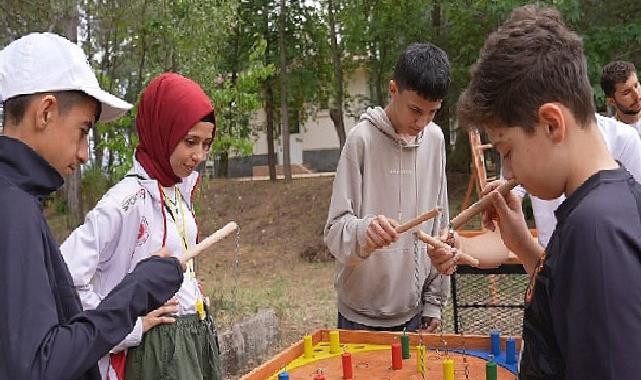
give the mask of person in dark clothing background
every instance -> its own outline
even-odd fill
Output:
[[[490,211],[498,225],[506,246],[518,255],[531,277],[525,300],[523,331],[524,348],[519,375],[519,379],[638,379],[641,371],[641,283],[641,188],[628,171],[610,156],[596,123],[594,102],[581,38],[567,27],[556,9],[525,6],[515,9],[509,19],[487,38],[479,59],[472,69],[470,83],[459,99],[459,122],[463,125],[483,128],[501,155],[502,169],[506,179],[517,179],[529,193],[546,200],[565,194],[566,199],[556,211],[557,226],[545,251],[529,233],[517,196],[511,192],[503,196],[496,190],[492,191],[493,207]]]
[[[12,43],[0,51],[0,96],[3,102],[4,136],[0,136],[0,298],[0,379],[99,380],[97,361],[131,331],[138,317],[160,307],[176,293],[182,283],[183,269],[176,258],[164,257],[168,253],[159,251],[157,255],[144,260],[105,298],[95,310],[83,312],[70,275],[42,212],[42,200],[63,185],[63,177],[72,174],[88,157],[88,134],[95,122],[112,120],[122,115],[131,105],[101,90],[82,50],[64,38],[53,34],[30,34]]]

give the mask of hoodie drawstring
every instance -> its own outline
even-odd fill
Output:
[[[420,282],[420,252],[419,241],[414,233],[414,273],[417,296],[417,306],[420,306],[422,297],[422,285]],[[402,202],[403,166],[403,145],[399,143],[399,168],[398,179],[399,177],[398,208],[397,215],[399,224],[403,222]],[[419,215],[418,188],[417,154],[417,149],[413,149],[413,158],[415,190],[415,211],[414,216]]]
[[[399,160],[398,175],[399,187],[398,196],[397,219],[397,223],[403,223],[402,206],[402,185],[403,163],[402,165],[403,157],[403,145],[399,143]]]

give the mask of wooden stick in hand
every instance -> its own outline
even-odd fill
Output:
[[[422,223],[437,216],[441,212],[440,208],[435,208],[430,211],[423,214],[407,222],[396,227],[396,232],[400,234],[405,232]]]
[[[465,210],[460,213],[450,221],[450,228],[456,230],[463,226],[471,219],[476,215],[480,213],[487,207],[492,203],[491,194],[487,194],[480,199],[480,200],[473,204]],[[496,188],[500,193],[504,195],[508,194],[518,183],[516,180],[510,180]]]
[[[186,251],[182,258],[180,259],[180,263],[184,264],[205,250],[235,231],[238,227],[236,223],[232,221],[220,229],[215,232],[205,239],[193,247]]]
[[[418,231],[417,237],[425,243],[430,245],[436,248],[441,247],[447,247],[448,245],[440,240],[429,235],[422,231]],[[463,252],[459,248],[458,253],[458,257],[456,261],[457,264],[466,264],[475,267],[479,267],[481,261]]]

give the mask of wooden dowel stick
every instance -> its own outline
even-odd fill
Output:
[[[422,223],[437,216],[441,212],[440,208],[435,208],[430,211],[423,214],[407,222],[396,227],[396,232],[400,234],[405,232]]]
[[[450,228],[455,230],[460,228],[472,218],[476,215],[480,213],[487,207],[492,203],[491,194],[487,194],[480,199],[480,200],[473,204],[465,210],[460,213],[450,221]],[[510,180],[499,186],[497,189],[501,194],[505,195],[515,187],[519,183],[515,180]]]
[[[203,240],[195,246],[186,251],[182,258],[181,257],[180,262],[184,264],[205,250],[235,231],[238,227],[236,223],[232,221],[227,224]]]
[[[417,232],[417,237],[425,243],[430,245],[434,247],[438,247],[449,246],[440,240],[429,235],[422,231]],[[480,264],[479,260],[463,252],[459,248],[458,255],[457,264],[466,264],[477,268]]]

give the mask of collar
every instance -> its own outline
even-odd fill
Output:
[[[141,186],[147,190],[153,199],[158,200],[162,200],[159,188],[160,185],[158,181],[150,177],[140,162],[134,157],[132,168],[129,171],[126,176],[129,177],[133,177],[137,178]],[[183,196],[188,208],[192,207],[192,194],[197,182],[199,176],[198,172],[193,171],[188,177],[182,178],[180,182],[176,184]]]
[[[399,135],[394,128],[384,108],[380,107],[373,108],[369,108],[361,117],[361,120],[364,119],[369,121],[372,126],[373,126],[390,139],[397,145],[406,148],[416,148],[420,146],[422,142],[425,133],[425,129],[429,127],[430,122],[421,132],[408,142]]]
[[[558,208],[555,212],[555,216],[560,224],[564,222],[569,216],[572,211],[577,208],[584,198],[595,188],[600,184],[606,182],[629,181],[632,177],[630,173],[619,163],[619,168],[610,170],[601,170],[591,176],[568,197]]]
[[[0,136],[0,177],[6,178],[10,183],[14,184],[24,191],[36,197],[42,202],[42,199],[58,189],[63,185],[64,181],[62,177],[46,160],[30,147],[21,141],[16,139],[5,136]]]

